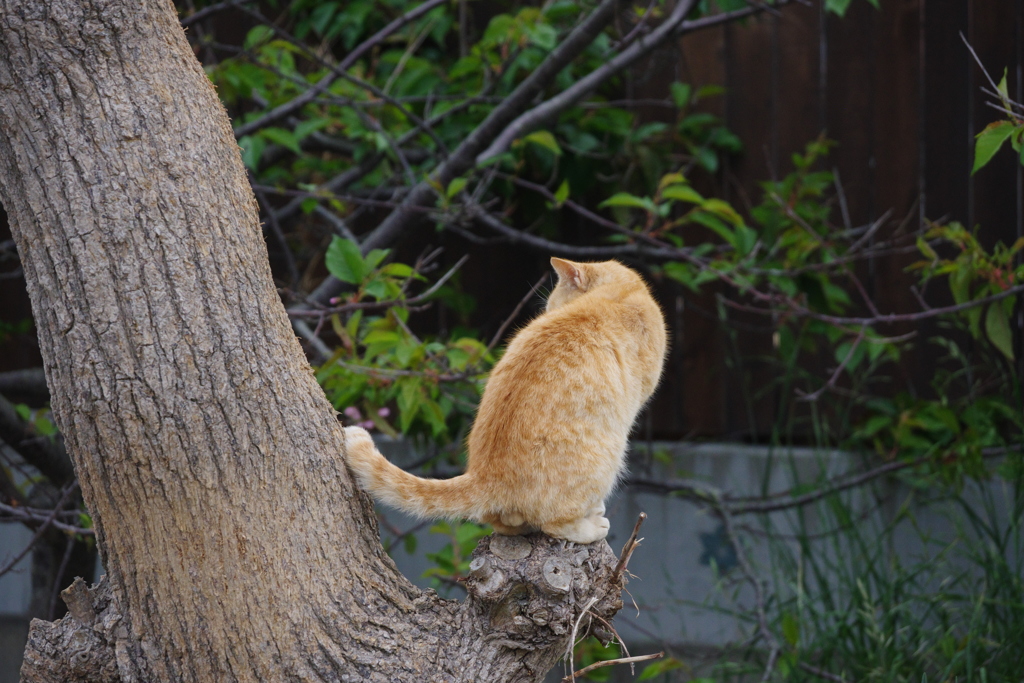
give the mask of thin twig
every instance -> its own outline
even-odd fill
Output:
[[[959,34],[963,42],[971,54],[977,64],[981,69],[987,80],[994,90],[998,93],[998,87],[986,69],[984,65],[971,45],[961,30]]]
[[[798,394],[798,400],[806,402],[815,402],[823,395],[825,391],[834,386],[843,371],[853,357],[858,347],[865,337],[866,327],[862,326],[859,333],[852,343],[849,350],[844,358],[824,385],[815,391],[809,394]]]
[[[844,226],[848,231],[852,229],[852,223],[849,211],[845,192],[840,179],[840,175],[838,167],[833,167],[833,174],[834,184],[836,188],[840,206],[841,213],[843,220]]]
[[[858,248],[869,241],[877,231],[889,218],[893,212],[892,207],[885,212],[875,221],[871,225],[867,231],[855,242],[851,245],[848,251],[852,252],[856,252]]]
[[[500,341],[507,328],[518,315],[522,309],[533,297],[539,288],[547,281],[549,275],[546,271],[534,284],[526,295],[520,301],[513,310],[506,318],[493,336],[488,345],[485,353],[489,353]]]
[[[35,544],[49,528],[50,528],[74,489],[77,487],[77,479],[65,485],[63,489],[60,497],[52,512],[43,522],[36,531],[23,550],[12,559],[0,568],[0,576],[4,575],[14,567],[33,548]]]
[[[251,173],[249,173],[250,184],[259,203],[264,209],[267,219],[267,224],[279,245],[286,265],[291,286],[297,286],[300,276],[290,247],[279,222],[277,215],[262,189],[257,186]]]
[[[598,602],[598,597],[591,597],[576,620],[568,640],[565,658],[569,663],[570,667],[570,671],[574,671],[574,652],[576,644],[579,627],[583,619],[588,613],[591,607]]]
[[[0,517],[0,522],[11,520],[23,522],[44,523],[54,511],[34,508],[7,505],[0,502],[0,512],[6,513],[7,517]],[[90,528],[81,527],[65,523],[54,518],[49,524],[55,528],[70,534],[95,535],[95,531]],[[77,517],[79,513],[75,511],[61,511],[55,517]]]
[[[612,578],[613,583],[618,580],[622,573],[626,568],[633,552],[642,540],[637,538],[640,528],[647,517],[646,512],[640,512],[636,523],[629,537],[620,554],[620,557],[613,571]]]
[[[55,576],[47,611],[47,619],[51,621],[55,619],[55,611],[58,597],[61,589],[62,577],[68,565],[75,543],[75,537],[70,535],[67,537],[65,550]]]
[[[633,663],[661,658],[665,655],[663,651],[658,653],[610,660],[604,660],[593,663],[584,668],[573,672],[572,676],[567,676],[562,679],[563,683],[568,683],[596,669],[608,666],[629,663]]]

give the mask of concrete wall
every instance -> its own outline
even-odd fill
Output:
[[[724,588],[715,567],[725,574],[737,563],[719,520],[697,505],[680,498],[621,488],[607,505],[611,528],[608,541],[616,551],[624,544],[641,510],[649,515],[641,534],[644,540],[628,566],[635,577],[628,585],[627,605],[616,619],[616,626],[635,654],[658,650],[663,642],[681,646],[698,660],[701,652],[714,653],[718,646],[746,639],[750,626],[707,605]],[[798,482],[814,481],[821,473],[833,475],[857,468],[857,458],[848,454],[801,449],[774,452],[764,448],[725,444],[635,443],[630,466],[632,476],[656,479],[686,478],[704,482],[741,497],[786,490]],[[0,683],[14,682],[27,627],[26,611],[30,586],[27,559],[13,572],[0,578]],[[916,529],[904,524],[893,538],[890,551],[909,560],[927,550],[921,540],[922,529],[936,539],[957,533],[950,516],[953,508],[939,504],[921,510],[916,519]],[[855,522],[867,529],[893,519],[908,490],[882,483],[874,491],[854,490],[843,495],[848,506],[868,511]],[[422,574],[432,565],[424,555],[441,550],[448,542],[447,537],[428,531],[429,523],[417,533],[417,551],[409,555],[399,543],[390,553],[401,571],[422,588],[436,583]],[[18,524],[0,525],[0,563],[24,547],[32,534]],[[419,457],[407,443],[380,440],[381,450],[398,464],[414,462]],[[381,510],[388,524],[382,524],[382,539],[385,543],[393,537],[387,526],[403,531],[420,523],[392,510]],[[768,546],[748,533],[751,561],[764,568],[769,564]],[[830,522],[810,509],[803,516],[804,530],[813,534],[828,528]],[[774,531],[783,536],[796,530],[797,518],[792,514],[773,515]],[[750,605],[750,593],[741,585],[735,597],[742,604]],[[836,546],[823,542],[813,552],[836,555]],[[438,591],[456,599],[463,596],[460,589],[441,586]],[[986,485],[969,484],[966,495],[980,495]]]

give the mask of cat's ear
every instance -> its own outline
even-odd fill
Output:
[[[587,279],[586,274],[580,264],[556,257],[551,257],[550,262],[558,275],[559,281],[580,290],[585,290],[587,285]]]

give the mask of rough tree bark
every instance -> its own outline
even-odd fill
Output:
[[[226,114],[185,40],[169,0],[0,0],[0,199],[9,214],[30,293],[55,414],[95,523],[108,579],[92,590],[79,583],[64,593],[71,613],[58,623],[34,621],[22,674],[24,681],[321,681],[530,680],[539,678],[564,651],[573,624],[584,604],[607,620],[619,609],[619,585],[606,544],[567,550],[544,536],[480,544],[466,602],[445,601],[408,583],[381,548],[371,505],[354,487],[342,460],[343,437],[334,413],[312,376],[273,286],[255,206]]]

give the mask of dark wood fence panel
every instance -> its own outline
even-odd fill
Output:
[[[890,230],[901,224],[912,230],[923,219],[948,219],[979,226],[987,244],[1013,242],[1022,232],[1021,174],[1014,157],[1006,152],[972,178],[974,135],[998,116],[979,89],[983,78],[959,36],[963,32],[996,80],[1007,67],[1011,92],[1020,95],[1022,72],[1022,4],[1011,0],[882,0],[880,10],[855,0],[844,19],[824,13],[820,7],[789,7],[778,17],[765,15],[705,36],[684,38],[681,51],[686,81],[699,84],[717,81],[726,86],[726,123],[743,141],[746,152],[723,169],[722,193],[742,207],[760,199],[759,181],[791,171],[791,156],[823,132],[838,143],[828,161],[841,180],[852,225],[865,225],[891,210]],[[703,312],[689,309],[676,324],[684,334],[669,369],[670,398],[662,394],[652,408],[654,431],[666,436],[693,434],[712,437],[763,439],[769,434],[778,405],[778,394],[767,390],[752,405],[740,387],[750,379],[768,381],[756,360],[771,340],[752,320],[735,320],[742,365],[726,366],[721,351],[731,340],[710,332]],[[857,272],[882,311],[912,311],[918,306],[909,288],[915,281],[903,268],[918,257],[908,254],[883,258],[865,265]],[[935,327],[932,323],[917,326],[920,341],[893,377],[893,389],[928,386],[937,357],[927,341]],[[934,290],[928,294],[940,302],[947,293]],[[713,57],[694,55],[696,43]],[[705,400],[700,414],[686,407]],[[705,399],[723,391],[719,402]],[[723,410],[717,420],[709,411]]]

